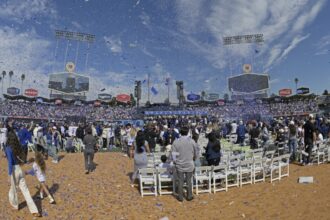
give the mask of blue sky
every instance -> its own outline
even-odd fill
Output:
[[[242,63],[252,63],[254,72],[261,73],[268,72],[271,80],[271,92],[277,93],[280,88],[295,88],[293,78],[299,78],[299,85],[311,87],[312,92],[320,93],[325,89],[329,89],[330,77],[330,31],[328,22],[330,18],[330,6],[328,0],[252,0],[248,1],[238,0],[122,0],[9,0],[0,0],[0,62],[1,70],[14,70],[12,85],[20,87],[20,76],[23,72],[27,76],[23,88],[37,88],[44,95],[48,96],[47,81],[50,73],[63,71],[66,42],[60,40],[58,44],[57,57],[54,56],[56,45],[54,30],[59,29],[96,34],[96,41],[91,46],[87,70],[84,63],[87,44],[80,44],[77,66],[77,72],[91,77],[89,98],[95,98],[102,88],[113,95],[120,93],[132,93],[134,80],[144,80],[149,72],[151,76],[151,84],[159,91],[158,95],[152,97],[152,101],[163,101],[167,96],[164,83],[166,77],[171,77],[171,101],[176,101],[175,80],[183,80],[186,93],[193,92],[198,93],[203,90],[223,94],[227,92],[227,77],[242,73]],[[247,45],[223,46],[222,37],[229,36],[251,34],[262,33],[266,42],[262,45]],[[74,61],[77,42],[70,42],[67,61]],[[5,78],[5,87],[8,82],[8,77]],[[146,87],[142,90],[146,95]],[[257,55],[255,49],[260,51]]]

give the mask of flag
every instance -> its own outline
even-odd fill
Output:
[[[152,91],[153,95],[157,95],[158,93],[158,92],[155,87],[151,87],[151,93]]]
[[[170,78],[168,76],[165,80],[165,85],[168,86],[169,84]]]
[[[145,78],[142,82],[142,84],[146,83],[147,81]]]

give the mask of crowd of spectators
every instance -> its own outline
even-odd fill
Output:
[[[104,105],[97,107],[90,105],[81,105],[83,106],[69,105],[39,104],[37,103],[13,101],[4,101],[0,103],[0,116],[13,117],[19,117],[41,119],[51,119],[62,120],[69,116],[85,116],[88,121],[113,120],[125,120],[136,119],[138,112],[135,107],[109,106]],[[208,117],[226,118],[233,119],[242,118],[246,115],[258,115],[274,117],[300,115],[314,113],[318,113],[319,109],[316,101],[312,99],[303,100],[284,102],[259,103],[257,102],[235,103],[228,103],[224,105],[203,107],[199,106],[191,107],[185,107],[184,110],[202,111],[207,112]],[[145,111],[171,111],[180,110],[180,108],[171,106],[158,106],[160,107],[144,108]]]
[[[69,116],[85,116],[88,121],[92,121],[124,119],[132,119],[132,118],[136,111],[135,108],[129,108],[117,106],[113,107],[107,106],[94,107],[93,105],[75,106],[77,105],[65,105],[43,104],[27,102],[9,101],[0,102],[0,115],[10,117],[37,119],[48,119],[63,120]]]

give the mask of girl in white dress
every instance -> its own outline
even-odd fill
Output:
[[[39,182],[39,188],[40,198],[43,199],[44,191],[48,197],[50,201],[50,204],[55,204],[55,201],[53,197],[50,193],[48,189],[48,187],[46,183],[46,164],[45,162],[42,154],[38,152],[36,152],[35,157],[35,161],[31,170],[27,171],[26,174],[29,174],[33,176],[36,176]]]

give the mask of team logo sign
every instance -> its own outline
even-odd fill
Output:
[[[249,64],[244,64],[243,67],[243,72],[246,73],[251,73],[252,69],[252,66]]]
[[[71,73],[74,72],[75,68],[75,64],[72,62],[68,62],[66,65],[66,71]]]

